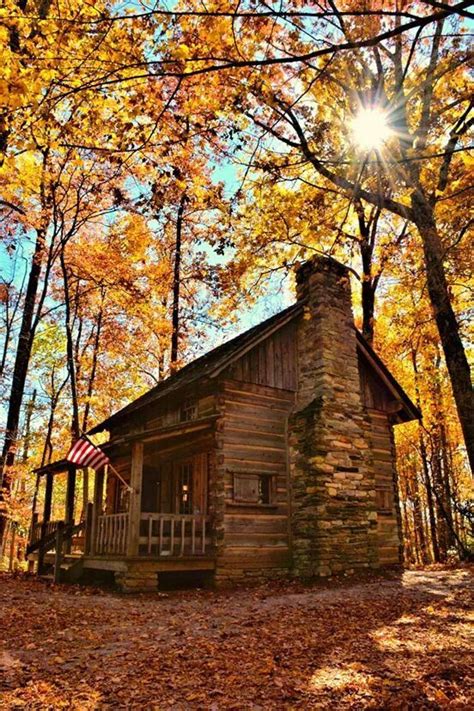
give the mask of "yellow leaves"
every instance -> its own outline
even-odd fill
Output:
[[[9,100],[9,93],[10,95],[9,87],[8,83],[4,80],[0,80],[0,105],[4,105],[8,104]]]
[[[0,26],[0,46],[3,46],[8,45],[9,40],[10,36],[9,30],[4,26]]]
[[[186,60],[190,55],[190,49],[186,44],[182,43],[175,49],[174,54],[175,58],[181,60]]]
[[[0,105],[7,106],[11,109],[19,108],[24,102],[24,96],[27,92],[27,87],[25,82],[19,79],[12,81],[8,81],[5,79],[0,79]]]

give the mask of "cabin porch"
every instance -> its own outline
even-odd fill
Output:
[[[27,553],[32,568],[36,565],[39,575],[52,569],[55,581],[80,578],[85,571],[111,571],[122,590],[156,590],[159,572],[210,571],[214,570],[213,531],[208,511],[208,480],[211,452],[202,445],[192,447],[188,446],[183,450],[178,441],[165,448],[153,442],[133,441],[125,445],[110,447],[111,466],[96,470],[94,478],[94,495],[85,512],[76,512],[77,498],[75,491],[76,468],[65,460],[37,470],[37,482],[45,481],[44,503],[42,517],[34,510]],[[54,482],[67,475],[65,515],[62,519],[51,518]]]

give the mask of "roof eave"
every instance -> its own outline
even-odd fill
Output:
[[[281,328],[302,312],[305,301],[299,301],[284,310],[282,318],[262,329],[261,333],[257,333],[234,352],[227,357],[219,361],[217,365],[206,373],[198,377],[193,381],[184,382],[176,387],[174,394],[181,393],[187,386],[194,385],[196,381],[203,383],[207,382],[216,377],[232,363],[243,355],[249,350],[273,333]],[[140,399],[149,395],[150,390],[142,396],[129,404],[102,422],[90,429],[87,434],[92,435],[109,429],[111,426],[129,416],[132,416],[147,406],[157,402],[170,393],[156,393],[156,397],[145,400],[140,404]],[[247,331],[235,338],[245,338]],[[212,354],[212,350],[204,356]],[[167,382],[166,379],[163,384]]]
[[[422,414],[418,407],[415,405],[402,387],[394,377],[378,355],[366,340],[360,332],[356,328],[357,340],[358,346],[377,373],[394,396],[402,404],[402,409],[398,416],[403,416],[403,421],[422,420]]]

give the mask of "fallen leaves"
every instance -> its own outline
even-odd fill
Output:
[[[403,578],[343,586],[336,582],[307,589],[297,582],[229,592],[193,591],[132,597],[62,586],[47,587],[36,579],[3,577],[0,592],[4,623],[5,650],[2,685],[4,708],[50,709],[145,708],[221,709],[434,708],[472,708],[474,698],[468,680],[472,650],[472,577],[467,569],[460,570],[406,573]],[[9,614],[21,608],[23,615]]]

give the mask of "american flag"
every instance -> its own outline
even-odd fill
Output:
[[[88,439],[81,437],[72,446],[67,455],[66,459],[71,462],[83,466],[89,466],[95,469],[97,469],[109,463],[109,457],[96,446],[91,443]]]

